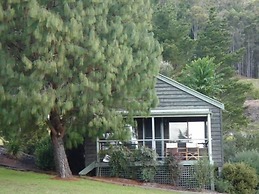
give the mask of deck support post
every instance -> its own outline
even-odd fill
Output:
[[[96,149],[97,153],[96,151],[97,155],[96,154],[97,159],[96,157],[98,164],[100,161],[99,153],[101,148],[100,149],[99,139],[97,136],[96,141],[96,147],[97,151]],[[100,169],[99,164],[96,170],[96,175],[99,176]]]
[[[165,146],[164,142],[165,144],[164,139],[164,123],[163,125],[164,120],[162,117],[160,124],[160,129],[161,137],[162,141],[160,142],[161,144],[161,154],[162,152],[161,157],[164,158],[165,156],[164,144]]]
[[[208,138],[208,151],[209,161],[212,166],[214,164],[212,156],[212,141],[211,126],[211,114],[210,112],[207,116],[207,122]],[[211,172],[211,190],[215,190],[214,178],[213,169]]]
[[[144,117],[142,120],[142,131],[143,135],[142,133],[143,137],[143,146],[145,146],[145,126]]]
[[[211,116],[210,112],[207,116],[207,124],[208,140],[208,155],[210,163],[211,164],[213,165],[212,152],[212,144],[211,129]]]
[[[152,149],[155,150],[156,150],[155,134],[155,119],[156,118],[152,117]]]

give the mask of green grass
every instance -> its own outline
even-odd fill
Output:
[[[147,194],[145,193],[154,194],[178,194],[181,192],[167,191],[155,189],[149,189],[137,187],[129,186],[125,186],[113,184],[99,182],[94,180],[82,179],[74,181],[66,181],[53,179],[52,180],[53,176],[44,174],[40,174],[31,172],[23,172],[0,168],[0,194],[13,194],[17,193],[22,194],[75,194],[91,193],[96,194],[115,194],[119,193],[128,194]]]

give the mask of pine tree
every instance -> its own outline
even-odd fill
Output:
[[[0,81],[0,106],[1,128],[16,131],[37,130],[38,124],[44,122],[51,132],[51,138],[53,143],[56,168],[60,177],[65,178],[71,177],[71,173],[66,156],[64,145],[64,137],[70,145],[82,142],[84,135],[96,136],[101,135],[107,129],[119,129],[122,125],[123,117],[118,110],[128,111],[129,117],[133,112],[146,113],[156,102],[156,97],[154,91],[155,76],[158,72],[160,50],[159,45],[153,38],[151,22],[152,11],[147,0],[130,1],[120,0],[101,1],[91,0],[86,1],[54,0],[33,0],[29,1],[8,1],[0,4]]]
[[[200,33],[200,35],[197,41],[197,45],[195,50],[195,56],[199,58],[206,57],[206,56],[210,57],[214,57],[216,63],[221,63],[223,69],[225,67],[229,67],[233,68],[234,67],[234,63],[240,60],[241,59],[241,55],[240,50],[231,52],[230,46],[231,44],[231,35],[228,27],[226,21],[218,17],[214,8],[211,8],[208,22],[207,23],[205,28]]]
[[[190,24],[183,18],[179,17],[179,15],[182,10],[180,10],[176,3],[167,1],[169,2],[160,3],[155,6],[154,11],[153,23],[154,27],[154,32],[155,36],[160,43],[163,47],[163,60],[172,64],[172,68],[175,73],[180,73],[179,72],[186,63],[190,62],[190,60],[193,55],[193,50],[195,45],[193,40],[189,36],[190,28]]]

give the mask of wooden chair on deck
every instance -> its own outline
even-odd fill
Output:
[[[166,143],[166,154],[167,158],[169,156],[176,156],[178,153],[178,144],[176,143]]]
[[[186,156],[186,160],[198,160],[199,158],[199,145],[196,143],[186,143],[186,150],[187,154]]]

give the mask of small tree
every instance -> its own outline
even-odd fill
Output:
[[[200,58],[191,62],[190,64],[186,65],[186,66],[182,71],[180,76],[178,79],[180,82],[206,95],[213,97],[217,97],[223,90],[222,78],[222,74],[217,72],[218,68],[221,65],[219,64],[214,63],[214,58],[204,57],[206,58]]]

